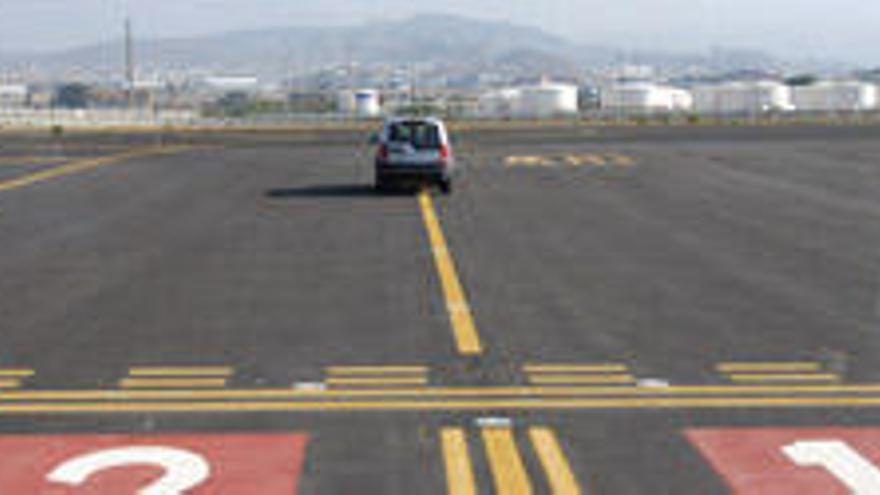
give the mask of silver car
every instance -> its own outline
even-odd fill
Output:
[[[386,121],[381,132],[374,138],[378,147],[375,160],[375,186],[381,190],[392,184],[436,184],[445,195],[452,191],[452,181],[455,168],[455,161],[446,127],[441,120],[434,118],[394,118]]]

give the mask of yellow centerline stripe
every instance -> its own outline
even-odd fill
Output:
[[[275,389],[172,390],[23,390],[0,393],[0,403],[12,401],[93,401],[156,400],[251,400],[310,399],[386,398],[414,397],[428,400],[461,397],[537,398],[548,397],[590,397],[607,396],[611,397],[676,396],[731,396],[778,395],[793,396],[813,394],[818,395],[845,394],[880,394],[880,384],[861,385],[762,385],[672,386],[663,388],[645,387],[596,386],[580,387],[575,386],[531,387],[426,387],[326,390],[294,389],[287,388]]]
[[[452,495],[476,495],[476,488],[471,460],[464,431],[460,428],[452,428],[448,427],[441,430],[441,440],[447,484],[447,494]]]
[[[0,378],[26,378],[31,377],[35,375],[35,371],[32,369],[0,369]]]
[[[557,375],[539,374],[529,376],[529,381],[534,384],[538,385],[567,384],[607,384],[611,383],[626,384],[635,383],[635,379],[632,375],[626,374],[594,375]]]
[[[628,370],[628,366],[624,364],[610,363],[599,363],[595,364],[528,364],[522,367],[526,373],[614,373],[625,372]]]
[[[530,495],[532,491],[531,484],[522,459],[517,448],[512,429],[507,427],[487,427],[482,429],[482,437],[494,483],[496,495]]]
[[[483,352],[482,346],[464,291],[461,284],[431,198],[428,191],[424,190],[419,193],[418,198],[421,209],[424,224],[427,231],[437,271],[440,279],[449,316],[452,326],[457,350],[460,354],[469,355],[477,355]]]
[[[325,373],[333,375],[369,375],[392,374],[424,374],[428,372],[427,366],[331,366],[325,368]]]
[[[392,377],[330,377],[326,379],[324,383],[328,385],[418,385],[427,385],[427,378],[423,376],[414,376]]]
[[[134,150],[108,156],[72,161],[66,164],[5,181],[0,181],[0,192],[11,190],[54,178],[69,175],[120,162],[128,159],[146,156],[154,154],[166,154],[176,152],[187,148],[182,146],[171,146],[162,148],[150,148]]]
[[[204,387],[213,388],[224,387],[228,381],[224,378],[128,378],[120,380],[120,387],[125,388],[197,388]]]
[[[832,373],[818,373],[814,374],[734,374],[728,375],[729,379],[734,382],[810,382],[835,381],[839,380],[839,375]]]
[[[129,369],[129,375],[133,377],[181,377],[210,376],[229,377],[234,373],[234,369],[230,367],[138,367]]]
[[[345,402],[323,401],[301,402],[273,402],[253,401],[231,402],[134,402],[112,403],[88,402],[58,403],[25,403],[0,405],[0,414],[50,413],[205,412],[288,412],[333,411],[468,411],[505,410],[595,410],[618,409],[702,409],[725,408],[827,408],[832,407],[855,408],[880,407],[880,397],[802,397],[688,398],[661,397],[572,399],[550,399],[540,400],[518,399],[511,400],[433,401],[404,400],[398,401],[355,401]]]
[[[717,370],[724,373],[747,372],[800,372],[819,371],[821,368],[821,364],[814,362],[723,362],[716,366]]]
[[[551,429],[543,427],[534,427],[529,429],[529,436],[546,475],[553,495],[580,495],[581,491],[580,486],[554,433]]]

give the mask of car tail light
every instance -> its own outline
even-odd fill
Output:
[[[383,161],[388,159],[389,155],[389,151],[387,145],[383,144],[381,144],[378,149],[377,151],[376,158],[379,160]]]
[[[444,144],[440,146],[439,152],[441,161],[446,162],[450,157],[450,150],[448,146]]]

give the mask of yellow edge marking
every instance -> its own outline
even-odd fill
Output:
[[[163,377],[184,376],[188,377],[197,376],[214,376],[229,377],[234,373],[234,369],[230,367],[140,367],[129,369],[129,375],[135,377]]]
[[[482,436],[486,453],[494,481],[495,493],[499,495],[528,495],[532,493],[531,484],[522,459],[518,451],[511,428],[488,427],[482,429]]]
[[[379,389],[327,390],[264,389],[184,390],[63,390],[59,391],[41,390],[29,390],[0,393],[0,401],[57,400],[154,400],[167,399],[192,400],[251,399],[258,400],[308,398],[325,399],[339,399],[363,397],[394,398],[398,397],[435,398],[462,397],[503,397],[510,398],[529,397],[533,398],[581,396],[590,397],[605,396],[616,397],[721,395],[721,396],[833,394],[880,394],[880,385],[771,385],[749,386],[730,385],[722,386],[673,386],[664,388],[642,387],[565,387],[504,387],[464,388],[422,387]]]
[[[428,192],[423,190],[419,194],[418,198],[422,213],[423,220],[432,249],[436,267],[441,283],[455,339],[456,348],[460,354],[471,355],[481,354],[483,350],[464,291],[461,285],[432,201]]]
[[[26,378],[31,377],[35,375],[35,371],[31,369],[0,369],[0,377],[5,378]]]
[[[522,369],[527,373],[602,373],[627,372],[628,366],[623,364],[609,363],[600,363],[598,364],[586,364],[582,365],[574,364],[527,364]]]
[[[590,410],[613,409],[663,409],[744,408],[845,407],[849,408],[880,407],[880,397],[854,397],[812,397],[790,398],[781,397],[721,398],[665,398],[595,399],[513,400],[437,401],[362,401],[340,402],[333,401],[287,402],[246,401],[240,402],[140,402],[108,403],[92,402],[0,404],[0,414],[45,413],[110,413],[141,412],[213,412],[342,411],[396,411],[515,410]]]
[[[542,466],[546,474],[551,488],[551,492],[555,495],[580,495],[581,490],[564,453],[553,431],[548,428],[540,427],[534,427],[529,430],[529,435]]]
[[[0,379],[0,388],[5,389],[18,388],[21,384],[20,380],[14,379]]]
[[[68,175],[116,163],[128,159],[146,156],[152,154],[165,154],[174,152],[187,148],[180,146],[170,146],[163,148],[151,148],[129,151],[109,156],[72,161],[64,165],[26,175],[22,177],[0,182],[0,192],[22,187],[57,177]]]
[[[447,494],[452,495],[476,495],[476,488],[471,460],[464,431],[460,428],[442,428],[441,433],[441,439],[447,483]]]
[[[187,388],[210,387],[225,387],[227,380],[224,378],[183,379],[165,378],[127,378],[120,381],[120,387],[125,388]]]
[[[739,372],[799,372],[820,371],[821,365],[815,362],[725,362],[719,363],[716,367],[717,370],[724,373]]]
[[[423,374],[428,372],[427,366],[331,366],[324,369],[327,374],[346,375],[364,375],[387,374]]]
[[[557,375],[540,374],[529,376],[529,381],[534,384],[540,385],[563,384],[606,384],[610,383],[629,384],[634,383],[635,379],[632,375],[626,374],[596,375]]]
[[[804,382],[827,381],[835,381],[839,380],[839,375],[831,373],[819,373],[815,374],[732,374],[727,377],[734,382]]]
[[[328,385],[427,385],[427,378],[422,376],[415,376],[413,377],[330,377],[326,379],[324,383]]]

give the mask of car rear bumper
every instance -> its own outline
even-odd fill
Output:
[[[445,181],[450,179],[450,170],[445,166],[439,163],[435,164],[403,165],[391,165],[376,163],[376,170],[377,177],[382,179],[406,181]]]

